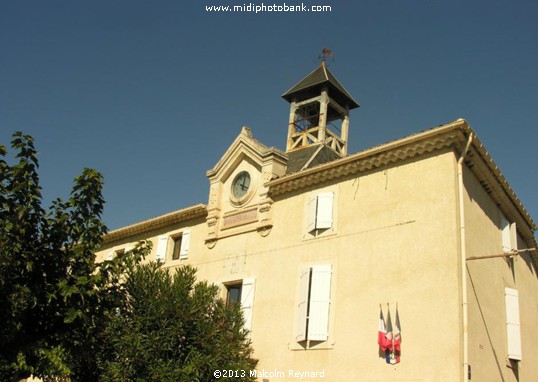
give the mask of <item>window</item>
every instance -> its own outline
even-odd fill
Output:
[[[110,261],[114,259],[116,256],[124,254],[125,252],[129,250],[130,249],[124,248],[108,252],[106,259]]]
[[[520,327],[519,300],[518,295],[518,290],[510,288],[505,288],[506,319],[507,337],[507,348],[508,358],[514,360],[521,361],[522,359],[521,338]]]
[[[163,235],[158,238],[156,253],[155,257],[156,261],[165,262],[167,257],[168,247],[170,241],[173,241],[172,260],[182,260],[188,258],[190,243],[190,231],[185,229],[181,234],[174,236]]]
[[[325,230],[333,227],[333,210],[334,192],[324,192],[310,198],[308,202],[308,211],[307,232],[311,233],[316,230]]]
[[[226,304],[230,305],[234,303],[239,303],[245,320],[244,328],[250,331],[252,324],[252,312],[254,296],[255,282],[255,278],[246,278],[241,281],[225,284],[227,292],[226,300]]]
[[[511,252],[518,249],[517,242],[517,236],[516,223],[510,223],[501,213],[501,222],[502,244],[502,248],[503,252]]]
[[[320,112],[320,103],[317,101],[296,108],[294,120],[296,131],[304,131],[309,129],[315,127],[319,126]]]
[[[299,302],[297,308],[297,324],[296,341],[324,341],[328,340],[329,319],[330,295],[331,277],[332,269],[331,265],[316,265],[302,270],[300,278]]]
[[[174,244],[173,251],[172,260],[178,260],[180,257],[180,253],[182,241],[183,236],[181,235],[174,238],[173,237]]]
[[[233,304],[240,304],[241,301],[242,283],[238,283],[240,284],[234,284],[228,285],[226,286],[227,290],[227,295],[226,304],[229,306]]]
[[[173,237],[174,245],[173,251],[172,260],[176,260],[181,259],[179,260],[187,259],[188,257],[190,242],[190,231],[184,231],[181,235]]]

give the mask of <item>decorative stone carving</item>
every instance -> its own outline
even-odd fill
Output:
[[[210,183],[207,223],[208,227],[208,235],[206,239],[206,243],[210,249],[215,246],[217,240],[224,237],[240,234],[251,231],[256,231],[263,236],[267,236],[272,228],[271,217],[271,206],[273,202],[268,195],[267,183],[276,178],[285,174],[287,163],[287,155],[277,149],[267,147],[254,139],[249,128],[243,127],[237,138],[214,167],[206,172]],[[234,195],[234,180],[242,173],[249,173],[249,185],[244,185],[248,191],[242,199]]]

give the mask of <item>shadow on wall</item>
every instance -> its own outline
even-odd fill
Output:
[[[505,380],[503,373],[503,369],[497,352],[493,343],[489,328],[488,323],[483,311],[479,296],[479,293],[476,288],[473,280],[469,266],[467,264],[467,272],[469,277],[470,283],[480,315],[484,329],[485,329],[491,350],[493,356],[499,373],[500,380],[504,382]],[[519,381],[519,366],[518,361],[510,360],[510,366],[506,366],[511,369],[514,374],[516,381]]]

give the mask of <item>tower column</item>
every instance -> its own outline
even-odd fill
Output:
[[[342,152],[343,156],[347,155],[347,146],[349,131],[349,107],[350,106],[346,105],[346,110],[344,115],[343,118],[341,129],[341,138],[344,143],[344,145],[342,149]]]
[[[320,105],[319,117],[319,121],[318,128],[319,126],[318,141],[319,143],[325,142],[326,136],[327,114],[329,101],[328,92],[326,87],[324,87],[321,94]]]
[[[288,151],[292,148],[293,144],[292,136],[296,133],[296,128],[295,123],[297,104],[296,100],[293,100],[291,103],[289,118],[288,133],[287,138],[286,151]]]

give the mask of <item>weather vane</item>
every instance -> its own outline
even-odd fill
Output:
[[[331,50],[326,48],[323,48],[320,56],[318,56],[318,59],[323,63],[327,62],[329,60],[327,59],[332,59],[332,61],[334,61],[333,56],[333,54]]]

